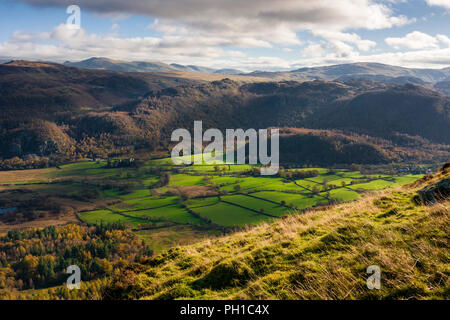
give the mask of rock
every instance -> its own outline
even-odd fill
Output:
[[[446,162],[443,166],[441,170],[441,171],[445,173],[446,172],[450,171],[450,162]]]
[[[437,202],[445,200],[450,197],[450,179],[448,178],[442,180],[435,184],[426,187],[419,191],[418,190],[418,194],[423,203],[428,205],[433,204]]]

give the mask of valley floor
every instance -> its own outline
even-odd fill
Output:
[[[362,195],[386,188],[408,184],[423,175],[406,174],[401,176],[385,174],[365,174],[347,169],[304,168],[283,170],[277,177],[262,177],[255,173],[256,166],[246,165],[210,165],[174,166],[169,158],[141,162],[139,167],[114,167],[103,160],[79,162],[46,169],[0,172],[0,208],[17,207],[17,211],[9,221],[7,216],[0,217],[0,234],[19,228],[48,226],[79,222],[94,225],[121,221],[127,224],[157,252],[179,244],[194,242],[206,237],[216,236],[248,226],[276,220],[287,214],[315,207],[355,200]]]

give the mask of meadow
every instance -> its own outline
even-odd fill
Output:
[[[198,164],[177,166],[173,165],[170,158],[147,160],[134,167],[108,167],[106,161],[82,161],[53,168],[0,173],[0,189],[12,202],[18,188],[29,190],[22,195],[23,199],[39,195],[56,198],[73,207],[78,219],[90,225],[96,225],[120,221],[130,225],[133,231],[157,247],[164,247],[162,243],[156,244],[151,235],[157,231],[161,234],[167,234],[163,230],[177,230],[169,237],[182,238],[184,233],[192,235],[192,230],[200,234],[218,234],[279,219],[285,215],[314,207],[355,200],[367,193],[373,193],[389,187],[394,187],[410,183],[418,179],[421,175],[392,176],[384,174],[364,174],[346,169],[309,168],[285,169],[278,176],[260,176],[254,173],[258,166],[246,165],[220,164],[216,165]],[[315,176],[300,179],[288,176],[291,172],[316,171]]]

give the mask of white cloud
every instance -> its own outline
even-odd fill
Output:
[[[152,26],[164,34],[181,36],[188,34],[192,36],[219,38],[224,39],[229,45],[247,47],[269,47],[274,44],[285,45],[297,45],[301,43],[297,37],[297,31],[314,30],[325,30],[342,31],[360,28],[373,30],[403,25],[411,21],[403,15],[396,15],[385,3],[374,0],[340,0],[336,1],[324,0],[244,0],[174,0],[170,1],[164,0],[107,0],[80,0],[76,2],[82,9],[104,14],[144,14],[158,19]],[[34,5],[67,7],[73,0],[21,0]],[[371,44],[361,44],[363,49]]]
[[[436,36],[437,41],[438,40],[445,45],[448,45],[446,46],[450,47],[450,38],[444,35],[439,34],[439,35]]]
[[[35,60],[36,59],[45,59],[57,61],[64,61],[68,59],[75,60],[85,59],[94,56],[105,56],[116,59],[137,60],[149,60],[149,56],[155,60],[162,60],[167,61],[168,56],[172,62],[184,63],[192,63],[193,58],[200,62],[206,62],[210,63],[212,59],[217,59],[222,57],[239,58],[246,57],[242,52],[234,50],[225,50],[219,47],[220,39],[178,37],[166,37],[162,38],[152,37],[121,38],[114,35],[101,36],[89,33],[83,29],[69,29],[65,24],[61,24],[49,32],[35,33],[15,32],[9,40],[0,44],[0,56],[12,56],[20,54],[20,58]]]
[[[112,27],[108,36],[90,33],[83,29],[69,31],[63,24],[51,30],[39,33],[16,31],[7,42],[0,43],[0,56],[15,56],[28,59],[45,59],[58,61],[83,59],[95,56],[104,56],[116,59],[133,60],[159,60],[184,64],[194,64],[220,68],[236,68],[249,71],[256,69],[273,70],[294,68],[299,65],[318,65],[362,61],[374,61],[409,66],[436,67],[450,63],[448,50],[438,48],[450,45],[449,37],[442,35],[433,36],[417,31],[400,38],[387,38],[386,42],[393,47],[411,49],[416,51],[375,54],[371,51],[378,45],[373,41],[361,38],[357,32],[362,29],[373,30],[405,25],[416,20],[394,12],[391,8],[392,4],[403,0],[244,0],[126,0],[78,0],[81,11],[87,10],[103,16],[119,16],[146,15],[156,19],[148,28],[158,31],[162,36],[142,37],[122,37],[118,35],[119,27]],[[300,52],[305,60],[299,61],[263,56],[248,57],[237,48],[270,48],[298,50],[298,46],[303,43],[296,35],[300,32],[308,32],[321,39],[310,43]],[[21,0],[37,6],[54,6],[65,8],[73,0]],[[449,1],[427,0],[428,4],[445,6]]]
[[[416,68],[442,68],[450,66],[450,48],[443,49],[420,50],[405,52],[383,53],[367,55],[361,55],[357,53],[349,57],[338,57],[335,55],[331,54],[321,57],[291,61],[292,68],[298,68],[308,66],[317,66],[359,62],[374,62],[407,67]]]
[[[443,7],[448,8],[450,9],[450,1],[448,0],[426,0],[427,4],[431,6],[439,6]]]
[[[368,51],[376,46],[376,42],[369,40],[364,40],[358,35],[354,33],[346,33],[334,31],[320,30],[311,31],[314,36],[319,36],[329,41],[332,46],[337,50],[336,53],[345,52],[355,51],[350,45],[354,45],[358,50],[363,51]]]
[[[307,57],[320,57],[324,54],[326,50],[322,44],[311,44],[302,50],[302,54]]]
[[[401,38],[390,37],[385,39],[385,42],[391,46],[397,49],[402,48],[414,49],[435,48],[439,48],[438,40],[434,37],[424,33],[418,31],[414,31]]]

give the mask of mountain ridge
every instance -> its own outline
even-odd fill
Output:
[[[335,80],[342,76],[355,77],[362,75],[395,77],[407,77],[418,78],[424,82],[435,83],[443,80],[450,76],[450,68],[436,69],[431,69],[409,68],[377,63],[360,62],[356,63],[342,64],[318,67],[307,67],[285,72],[254,72],[248,73],[254,76],[263,76],[269,78],[280,80],[295,80],[299,81],[304,80]]]
[[[254,71],[246,73],[239,70],[226,68],[214,70],[216,69],[202,67],[191,65],[169,64],[161,62],[124,61],[93,57],[89,59],[76,62],[65,62],[65,65],[86,68],[108,69],[116,71],[131,72],[168,71],[202,73],[239,74],[243,75],[264,77],[279,80],[295,80],[299,81],[318,80],[338,80],[341,76],[347,79],[358,78],[362,78],[374,80],[382,76],[393,79],[397,78],[397,83],[405,83],[413,81],[413,83],[424,84],[428,83],[433,84],[444,80],[450,76],[450,67],[441,69],[409,68],[379,63],[362,62],[312,67],[305,67],[288,71]]]
[[[117,60],[101,57],[93,57],[88,59],[76,62],[65,61],[63,65],[81,68],[94,69],[103,69],[122,72],[144,72],[165,71],[213,74],[213,73],[228,74],[225,72],[230,72],[229,74],[239,74],[243,72],[235,69],[216,69],[193,65],[183,65],[174,63],[170,64],[158,61],[129,61]]]

